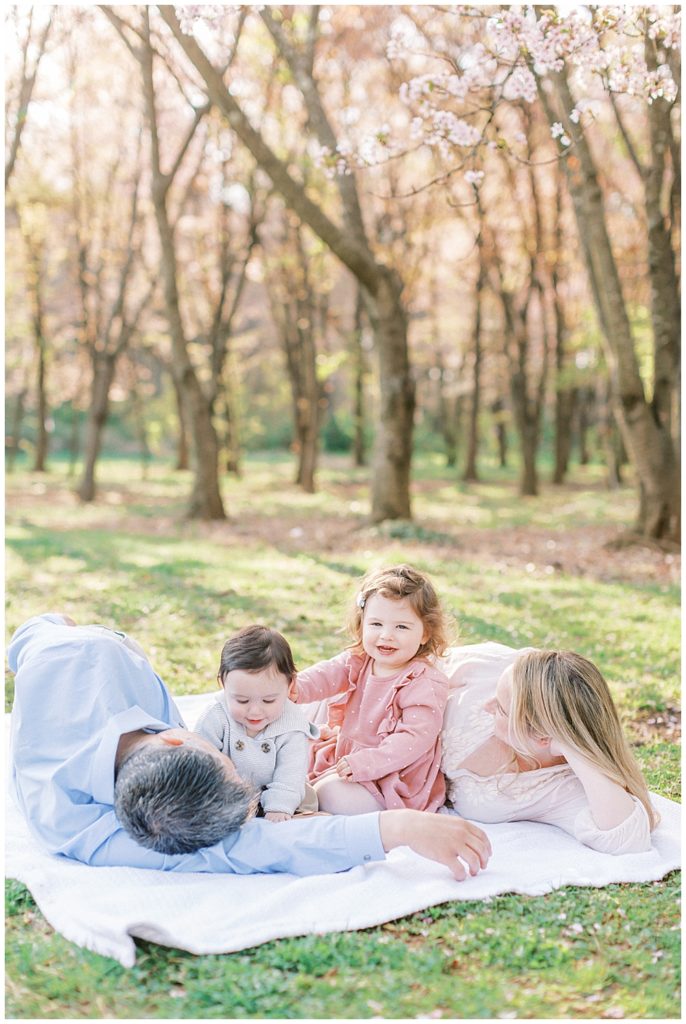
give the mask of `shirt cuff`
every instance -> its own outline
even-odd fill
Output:
[[[381,812],[373,812],[366,814],[345,816],[345,840],[351,859],[351,865],[361,865],[374,861],[385,860],[386,854],[381,840],[379,816]]]
[[[589,808],[585,808],[577,816],[575,822],[575,835],[581,842],[602,853],[615,854],[648,852],[651,848],[650,827],[646,810],[642,803],[634,797],[634,806],[632,811],[624,821],[612,828],[603,830],[596,825]]]

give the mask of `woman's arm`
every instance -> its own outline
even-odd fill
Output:
[[[592,764],[576,749],[566,744],[553,740],[550,745],[551,753],[556,756],[563,755],[584,788],[592,819],[600,830],[611,830],[624,822],[634,812],[635,800],[623,787],[609,778],[605,774]]]

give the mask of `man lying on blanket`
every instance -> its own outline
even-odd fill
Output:
[[[134,640],[101,626],[76,626],[68,616],[52,613],[30,619],[15,632],[9,647],[9,665],[16,673],[12,728],[12,790],[34,834],[50,852],[96,866],[124,865],[165,870],[244,873],[288,872],[300,875],[335,872],[383,858],[388,850],[403,845],[447,866],[459,880],[484,868],[492,851],[483,830],[461,819],[411,810],[394,810],[348,817],[328,816],[303,817],[279,823],[254,818],[256,803],[253,789],[240,780],[231,761],[200,737],[188,731],[168,691]]]

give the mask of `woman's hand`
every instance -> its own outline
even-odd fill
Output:
[[[342,780],[351,779],[353,772],[346,759],[344,757],[339,760],[335,766],[335,771]]]
[[[283,812],[266,812],[264,816],[265,820],[268,820],[274,822],[280,822],[290,820],[293,816],[290,814]]]
[[[567,754],[573,750],[570,744],[565,743],[562,741],[551,738],[549,746],[550,754],[555,757],[562,757],[567,758]]]

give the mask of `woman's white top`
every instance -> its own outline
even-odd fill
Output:
[[[463,817],[485,823],[524,820],[540,821],[558,826],[592,848],[610,854],[645,852],[651,847],[648,815],[642,803],[635,797],[633,811],[625,821],[610,830],[599,829],[593,820],[583,787],[571,768],[564,764],[528,771],[507,771],[491,776],[481,776],[462,766],[472,754],[493,735],[493,717],[483,706],[493,697],[499,676],[522,652],[493,642],[450,649],[437,663],[450,679],[454,688],[447,705],[442,736],[443,752],[441,766],[446,777],[447,791],[446,807]]]

